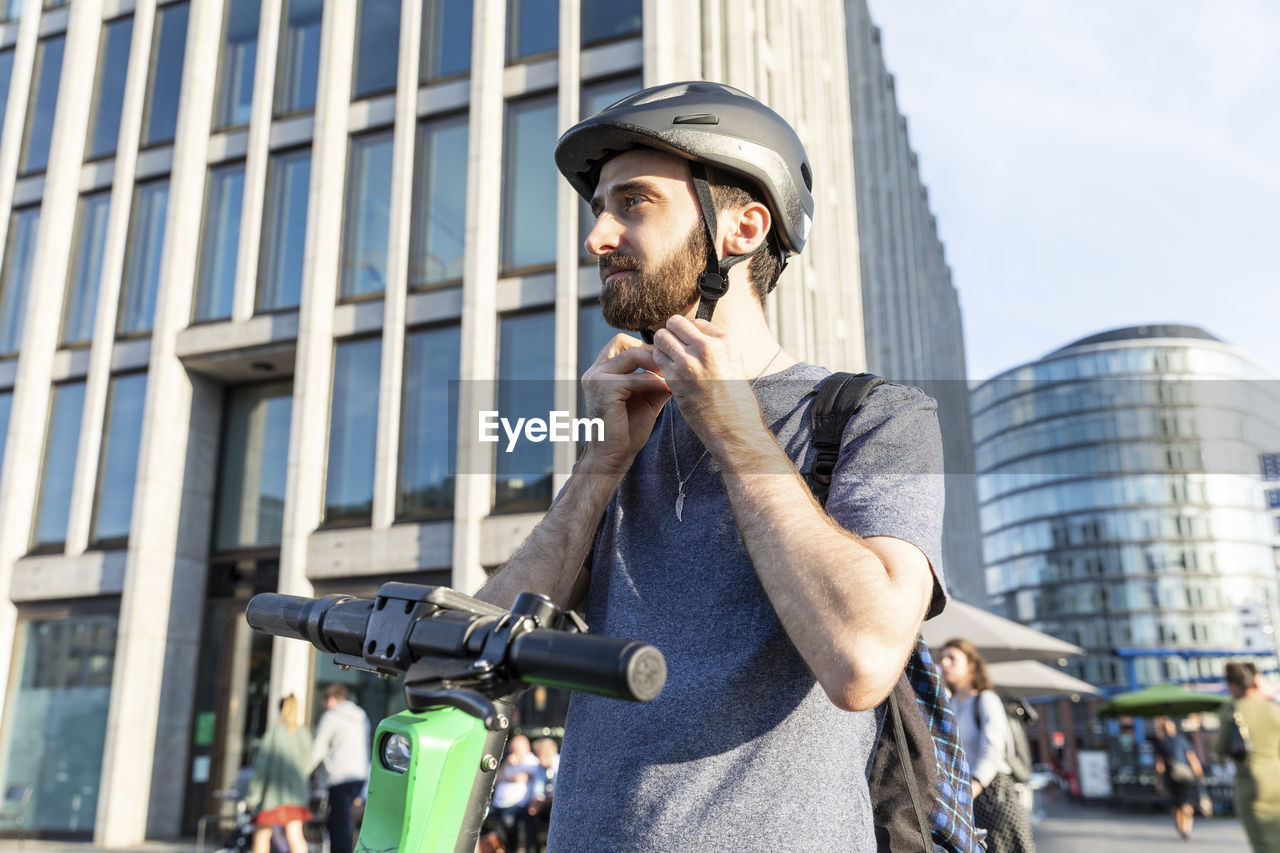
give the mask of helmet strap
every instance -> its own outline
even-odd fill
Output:
[[[717,216],[704,165],[696,161],[690,161],[691,178],[698,199],[707,241],[707,258],[705,270],[699,274],[697,286],[700,300],[695,317],[710,322],[717,302],[727,291],[729,283],[729,272],[732,267],[753,257],[767,246],[768,239],[774,238],[771,234],[749,253],[741,255],[730,255],[721,260],[716,247],[717,227]],[[653,331],[645,329],[639,332],[646,343],[653,344]]]
[[[727,291],[729,284],[729,272],[732,267],[753,257],[767,246],[767,238],[748,254],[730,255],[721,260],[716,249],[717,223],[716,211],[703,163],[690,161],[691,178],[699,201],[704,227],[708,240],[706,269],[699,275],[698,288],[700,299],[696,315],[698,319],[711,320],[717,302]]]

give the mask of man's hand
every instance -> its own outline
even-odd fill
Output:
[[[655,361],[652,347],[629,335],[619,334],[603,348],[596,360],[583,376],[582,382],[587,416],[604,420],[604,441],[589,442],[580,469],[588,473],[624,473],[647,441],[662,407],[671,395]]]
[[[705,320],[691,320],[677,314],[654,337],[653,358],[669,386],[683,417],[709,450],[718,457],[724,440],[764,428],[759,406],[740,354],[732,338],[720,328]]]

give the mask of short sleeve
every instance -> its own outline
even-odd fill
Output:
[[[941,556],[944,501],[944,478],[941,437],[935,401],[917,388],[887,383],[874,389],[846,426],[826,508],[834,520],[860,537],[889,536],[912,543],[928,558],[934,577],[933,593],[926,618],[931,618],[943,610],[947,596]]]

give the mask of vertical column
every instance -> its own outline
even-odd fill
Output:
[[[45,286],[32,288],[28,296],[28,320],[23,340],[23,351],[33,350],[42,358],[52,359],[57,349],[69,258],[72,246],[72,229],[50,225],[75,222],[77,193],[92,98],[102,20],[101,0],[92,1],[70,7],[64,65],[60,81],[57,112],[41,209],[41,223],[33,281],[45,282]],[[98,456],[102,433],[102,418],[98,408],[86,405],[83,414],[66,539],[67,554],[82,554],[88,543]],[[102,377],[92,377],[97,380],[94,392],[103,392]]]
[[[579,249],[577,242],[579,233],[578,218],[580,207],[578,196],[566,180],[557,180],[556,296],[555,323],[554,409],[573,412],[576,402],[577,372]],[[561,3],[559,24],[558,93],[558,129],[562,133],[577,122],[581,111],[580,102],[581,84],[580,9],[577,3]],[[573,442],[553,443],[553,492],[558,494],[573,464],[577,448]]]
[[[483,583],[484,575],[480,559],[480,527],[491,506],[493,470],[492,446],[479,443],[475,425],[466,414],[493,405],[493,380],[496,373],[496,296],[500,242],[504,106],[503,89],[505,58],[505,2],[501,0],[475,0],[469,122],[468,181],[463,278],[458,437],[458,474],[456,478],[452,586],[460,591],[471,593]]]
[[[9,430],[0,477],[0,561],[0,590],[6,591],[0,598],[0,648],[13,648],[18,613],[7,594],[15,562],[27,550],[33,517],[48,407],[51,376],[51,360],[28,351],[19,357],[11,407]],[[20,22],[5,123],[12,130],[4,135],[0,149],[0,243],[0,259],[8,239],[9,219],[22,136],[21,131],[29,97],[40,15],[38,2],[28,1]],[[0,709],[7,689],[11,655],[0,655]]]
[[[313,588],[307,575],[307,542],[321,521],[333,356],[333,319],[339,270],[349,115],[357,3],[326,3],[322,27],[301,298],[295,368],[288,466],[279,571],[279,592],[311,596]],[[270,704],[273,709],[284,694],[309,695],[312,653],[305,644],[278,638],[273,643]]]
[[[176,335],[189,321],[205,177],[208,140],[223,8],[220,2],[192,3],[185,47],[180,109],[174,145],[159,288],[152,334],[146,396],[120,616],[95,842],[108,848],[138,845],[149,834],[174,834],[180,826],[183,790],[163,768],[174,762],[186,767],[186,727],[189,723],[199,635],[207,541],[203,525],[184,524],[184,482],[189,450],[189,428],[193,417],[193,383],[176,354]],[[202,533],[184,542],[184,532],[194,527]],[[148,780],[148,794],[139,796],[139,780]]]
[[[252,317],[256,304],[259,257],[264,210],[266,177],[274,102],[275,79],[283,0],[262,0],[258,33],[257,56],[245,168],[243,195],[232,314],[233,322],[244,322]]]
[[[377,531],[391,527],[395,517],[401,405],[406,330],[407,288],[413,186],[422,6],[422,0],[402,0],[397,87],[396,91],[388,247],[388,272],[384,303],[375,472],[371,526]]]
[[[702,17],[700,9],[684,0],[643,0],[643,45],[644,81],[647,86],[668,82],[699,79],[703,76],[701,39]]]

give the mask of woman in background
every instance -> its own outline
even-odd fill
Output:
[[[993,691],[984,661],[974,645],[965,639],[952,639],[944,646],[938,662],[942,677],[951,693],[951,704],[957,720],[962,745],[969,763],[972,780],[975,826],[987,830],[986,853],[1035,853],[1035,846],[1028,816],[1021,803],[1006,755],[1011,747],[1011,734],[1002,699]]]
[[[1237,767],[1234,786],[1236,812],[1244,827],[1254,853],[1280,853],[1280,707],[1269,700],[1265,691],[1266,686],[1253,663],[1232,661],[1225,666],[1225,680],[1234,701],[1220,711],[1220,726],[1213,744],[1214,752],[1232,757]],[[1231,741],[1236,727],[1236,713],[1243,725],[1250,748],[1246,756],[1231,756]]]
[[[247,802],[259,810],[254,822],[258,827],[253,839],[253,853],[268,853],[273,826],[283,826],[291,853],[308,853],[308,847],[303,835],[303,823],[313,817],[308,805],[310,794],[308,779],[311,753],[311,736],[309,730],[300,724],[299,702],[292,693],[281,700],[280,719],[267,730],[256,756]]]

